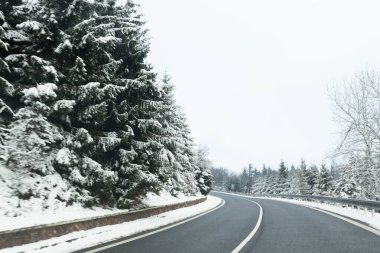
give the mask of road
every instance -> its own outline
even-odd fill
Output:
[[[368,231],[349,223],[319,211],[283,202],[264,199],[253,199],[263,207],[262,227],[246,245],[239,252],[261,252],[265,253],[278,252],[284,253],[329,252],[342,252],[346,253],[353,252],[380,252],[380,237]],[[218,193],[211,194],[226,200],[224,206],[212,212],[183,224],[143,238],[100,251],[106,253],[142,252],[169,253],[179,252],[183,253],[206,252],[231,253],[251,233],[259,219],[260,209],[257,204],[241,197]]]

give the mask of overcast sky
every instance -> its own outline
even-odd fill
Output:
[[[184,108],[195,141],[208,147],[213,164],[237,171],[251,163],[260,169],[263,163],[277,168],[280,161],[297,164],[302,157],[309,163],[329,163],[327,156],[335,145],[336,129],[327,92],[327,85],[338,83],[365,68],[378,68],[380,64],[380,0],[233,0],[134,0],[141,5],[140,10],[145,16],[151,39],[151,52],[148,59],[161,74],[167,70],[176,88],[176,101]]]

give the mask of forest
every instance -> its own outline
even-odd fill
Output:
[[[174,100],[174,87],[167,73],[160,79],[146,59],[150,48],[145,23],[133,0],[121,7],[111,0],[79,1],[44,0],[36,1],[7,0],[0,2],[0,186],[3,207],[8,215],[13,215],[21,201],[35,201],[45,208],[58,204],[69,205],[77,201],[87,207],[96,205],[123,208],[134,208],[146,193],[166,190],[175,196],[180,193],[187,195],[206,194],[210,191],[211,181],[207,159],[195,146],[184,113]]]

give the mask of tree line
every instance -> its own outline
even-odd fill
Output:
[[[283,161],[277,168],[273,169],[264,165],[262,169],[254,169],[250,178],[247,169],[238,174],[229,172],[222,168],[213,168],[212,173],[214,177],[214,188],[242,192],[251,192],[257,194],[308,194],[378,200],[380,199],[380,75],[378,71],[372,70],[365,70],[355,75],[348,81],[334,85],[329,88],[329,93],[336,122],[340,130],[339,137],[339,142],[331,155],[332,166],[328,168],[324,165],[317,166],[312,164],[308,165],[302,160],[299,165],[287,167]]]
[[[319,166],[313,165],[308,166],[302,159],[298,166],[291,165],[289,168],[283,161],[279,164],[278,168],[274,169],[265,165],[260,169],[255,168],[250,172],[245,167],[240,174],[230,173],[227,169],[221,168],[213,168],[212,172],[214,179],[214,188],[224,190],[257,194],[299,194],[304,195],[311,194],[315,194],[331,196],[339,194],[351,194],[349,190],[347,192],[339,180],[339,175],[340,171],[333,166],[329,168],[324,165]]]

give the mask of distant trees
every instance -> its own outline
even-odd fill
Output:
[[[211,169],[211,173],[213,177],[213,188],[217,190],[218,189],[223,189],[227,188],[226,186],[229,175],[229,173],[227,169],[223,168],[212,167]]]
[[[325,166],[307,165],[303,159],[298,166],[291,165],[289,170],[283,161],[275,171],[264,165],[261,171],[254,175],[251,191],[256,194],[282,194],[286,193],[307,195],[314,194],[380,200],[380,74],[375,71],[363,71],[355,76],[349,81],[330,90],[330,95],[336,119],[341,131],[340,141],[334,153],[334,157],[337,162],[332,165],[330,169]],[[240,175],[229,175],[226,180],[235,181],[235,177],[241,177],[240,182],[245,182],[246,174],[244,169]],[[238,191],[238,187],[233,190]]]
[[[345,195],[350,195],[355,192],[354,185],[348,181],[339,177],[334,180],[333,175],[337,170],[333,165],[330,170],[323,164],[320,166],[313,165],[308,165],[302,159],[298,166],[291,165],[289,170],[284,161],[281,161],[277,170],[274,170],[264,164],[261,170],[254,169],[252,175],[252,186],[250,190],[253,194],[289,194],[312,195],[338,196]],[[214,168],[211,170],[214,180],[213,188],[216,189],[240,192],[249,192],[244,183],[248,181],[248,174],[244,168],[240,174],[233,173],[229,173],[227,169],[219,168]]]

